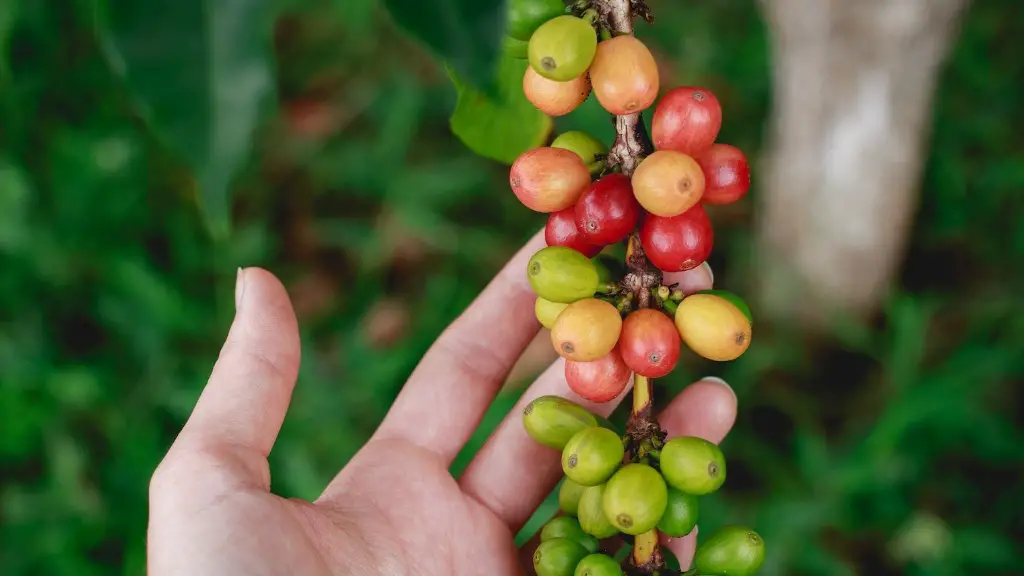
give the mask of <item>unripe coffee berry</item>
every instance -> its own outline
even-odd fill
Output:
[[[667,487],[664,478],[653,468],[645,464],[634,463],[622,467],[606,483],[602,499],[605,516],[621,532],[632,535],[639,535],[655,527],[665,511],[667,504]]]
[[[542,147],[532,149],[520,155],[514,162],[510,171],[510,187],[520,202],[530,209],[542,213],[551,213],[573,206],[579,197],[589,186],[591,181],[590,174],[580,157],[562,148]]]
[[[565,538],[554,538],[540,543],[533,555],[534,570],[538,576],[572,576],[578,563],[590,553],[583,546],[572,540]]]
[[[531,67],[527,67],[523,79],[522,88],[527,99],[539,110],[550,116],[556,117],[566,115],[574,110],[585,101],[591,90],[590,82],[586,74],[564,82],[560,82],[548,79],[540,75]]]
[[[720,529],[699,544],[694,559],[694,566],[701,574],[739,576],[752,576],[758,572],[764,563],[766,552],[764,541],[757,532],[745,526],[727,526]]]
[[[640,205],[651,214],[663,217],[673,217],[681,214],[699,202],[705,189],[705,177],[697,161],[685,154],[673,151],[656,151],[642,161],[633,174],[632,181],[633,192]]]
[[[538,443],[555,449],[562,450],[573,436],[580,431],[590,427],[600,425],[597,417],[582,406],[562,397],[553,395],[548,395],[534,399],[523,409],[523,424],[529,435]]]
[[[597,539],[583,531],[577,519],[572,517],[565,516],[554,518],[544,525],[541,532],[540,537],[541,542],[556,538],[566,538],[575,541],[584,547],[587,551],[592,553],[597,552],[599,548],[599,544]]]
[[[548,246],[535,253],[528,262],[527,273],[531,286],[539,297],[552,302],[567,304],[593,296],[599,284],[596,266],[589,258],[570,248],[559,246]]]
[[[667,482],[676,489],[689,494],[704,495],[717,491],[726,480],[726,464],[723,453],[717,445],[702,438],[686,436],[670,439],[661,450],[660,462],[661,472]]]
[[[622,569],[615,559],[607,555],[596,553],[588,556],[582,559],[575,569],[574,576],[624,576]]]
[[[565,513],[572,516],[577,516],[580,500],[587,487],[577,483],[568,478],[564,478],[559,489],[558,498],[559,508]]]
[[[563,0],[508,0],[507,9],[506,35],[524,41],[528,41],[536,30],[544,23],[549,20],[565,13],[565,6]]]
[[[683,537],[690,533],[697,524],[699,512],[699,502],[696,496],[685,493],[669,485],[666,510],[657,526],[661,532],[671,537]]]
[[[624,447],[621,438],[615,432],[603,427],[592,427],[579,432],[570,439],[563,450],[561,462],[563,471],[567,477],[584,486],[594,486],[605,482],[620,467],[624,454]]]
[[[605,484],[585,488],[578,505],[578,518],[582,529],[587,533],[601,539],[608,538],[617,534],[618,530],[606,517],[603,506],[603,496]]]
[[[586,21],[573,15],[562,15],[549,20],[540,26],[531,36],[528,49],[530,66],[540,75],[548,79],[563,82],[578,78],[586,72],[594,58],[597,47],[596,30]]]
[[[590,68],[590,75],[593,92],[604,109],[613,115],[626,115],[643,111],[652,105],[657,97],[660,82],[657,64],[650,51],[642,41],[631,35],[622,35],[600,42]]]
[[[568,131],[561,134],[551,143],[551,147],[566,149],[576,153],[588,168],[591,174],[595,175],[601,172],[607,164],[604,160],[598,160],[597,155],[607,155],[608,147],[602,142],[588,133],[581,131]]]

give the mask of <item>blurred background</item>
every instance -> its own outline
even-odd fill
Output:
[[[4,0],[0,10],[0,574],[144,574],[148,479],[189,413],[209,373],[232,318],[235,267],[259,264],[280,275],[292,295],[302,326],[304,362],[291,410],[271,458],[275,493],[312,499],[373,431],[424,350],[545,219],[521,207],[508,189],[506,165],[473,154],[448,128],[456,94],[442,65],[371,0],[290,0],[277,8],[273,45],[275,111],[258,116],[258,129],[231,184],[231,235],[212,237],[199,207],[193,176],[141,120],[94,17],[116,3],[85,0]],[[716,91],[726,113],[720,139],[746,150],[755,169],[751,195],[735,205],[710,209],[717,237],[711,265],[717,286],[749,297],[755,316],[754,345],[736,362],[715,365],[685,351],[679,370],[658,384],[661,403],[700,375],[721,375],[740,396],[739,421],[723,445],[730,467],[727,485],[702,505],[702,530],[737,521],[755,526],[769,544],[764,575],[1024,574],[1024,433],[1020,426],[1024,364],[1024,52],[1024,7],[1019,0],[863,0],[650,0],[657,22],[637,27],[662,64],[662,87],[696,83]],[[150,96],[180,105],[167,127],[219,150],[248,108],[188,110],[209,71],[197,60],[194,76],[150,73]],[[123,15],[158,14],[164,25],[150,44],[154,61],[185,62],[197,29],[180,2],[116,2]],[[529,350],[453,471],[459,470],[553,354],[543,342]],[[592,97],[582,109],[556,122],[556,131],[582,127],[609,141],[613,128]],[[221,18],[208,33],[229,39],[239,22]],[[243,96],[250,85],[237,73],[230,94]]]

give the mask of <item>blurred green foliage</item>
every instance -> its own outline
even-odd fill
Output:
[[[457,97],[442,66],[405,35],[372,0],[290,0],[273,34],[279,113],[263,120],[232,189],[232,235],[214,242],[203,225],[193,177],[146,127],[119,75],[102,56],[110,39],[96,34],[97,1],[0,2],[0,205],[0,574],[82,575],[144,572],[147,483],[151,473],[188,415],[209,373],[232,316],[232,285],[237,265],[264,265],[286,280],[304,330],[303,366],[288,420],[271,457],[275,493],[312,499],[371,433],[425,349],[544,219],[523,209],[508,191],[506,167],[474,155],[451,134],[448,121]],[[872,323],[840,322],[832,335],[809,338],[788,326],[759,323],[753,348],[737,362],[715,366],[690,355],[657,392],[661,403],[693,378],[712,373],[728,379],[740,397],[739,421],[723,446],[731,467],[725,489],[702,502],[702,529],[737,521],[754,525],[769,543],[765,575],[1020,574],[1024,563],[1024,432],[1019,428],[1024,370],[1024,202],[1019,192],[1024,186],[1024,62],[1019,55],[1024,6],[1014,0],[975,0],[938,89],[930,151],[916,224],[898,289]],[[665,62],[663,84],[700,83],[717,92],[727,113],[721,138],[750,152],[755,171],[771,94],[766,33],[754,0],[650,2],[658,21],[637,30]],[[759,199],[756,184],[747,202],[714,211],[717,245],[712,260],[718,288],[749,290],[750,219]],[[557,129],[584,128],[608,140],[613,128],[592,98],[581,110],[556,122]],[[500,395],[454,469],[459,470],[515,401],[518,387]],[[170,76],[150,87],[169,103],[195,102],[210,88]],[[160,3],[169,14],[188,3]],[[537,518],[554,509],[550,499]]]

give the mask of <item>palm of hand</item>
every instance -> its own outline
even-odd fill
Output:
[[[523,430],[516,409],[504,420],[458,480],[448,470],[516,359],[537,331],[531,290],[520,277],[525,262],[544,238],[538,236],[520,251],[501,274],[426,355],[374,436],[337,476],[314,503],[272,495],[267,458],[287,409],[299,361],[297,326],[284,289],[269,273],[256,269],[247,270],[238,295],[238,313],[222,355],[187,425],[154,475],[150,489],[149,572],[153,574],[412,574],[423,575],[532,573],[528,550],[518,551],[513,536],[558,481],[561,471],[557,452],[534,443]],[[706,379],[690,386],[667,407],[660,420],[670,435],[692,434],[720,442],[735,418],[735,397],[727,387]],[[595,406],[572,394],[565,384],[561,362],[557,362],[525,392],[518,409],[540,394],[560,394],[606,416],[621,399]],[[692,554],[695,534],[665,544],[686,564]],[[710,288],[710,278],[697,278],[693,289]],[[497,345],[490,326],[506,326]]]

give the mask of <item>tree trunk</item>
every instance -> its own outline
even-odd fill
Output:
[[[763,203],[759,210],[759,268],[761,307],[767,314],[821,325],[830,313],[839,312],[860,316],[875,311],[901,260],[916,201],[916,195],[931,124],[931,104],[941,63],[945,58],[966,0],[762,0],[772,39],[774,86],[773,126],[762,177]]]

